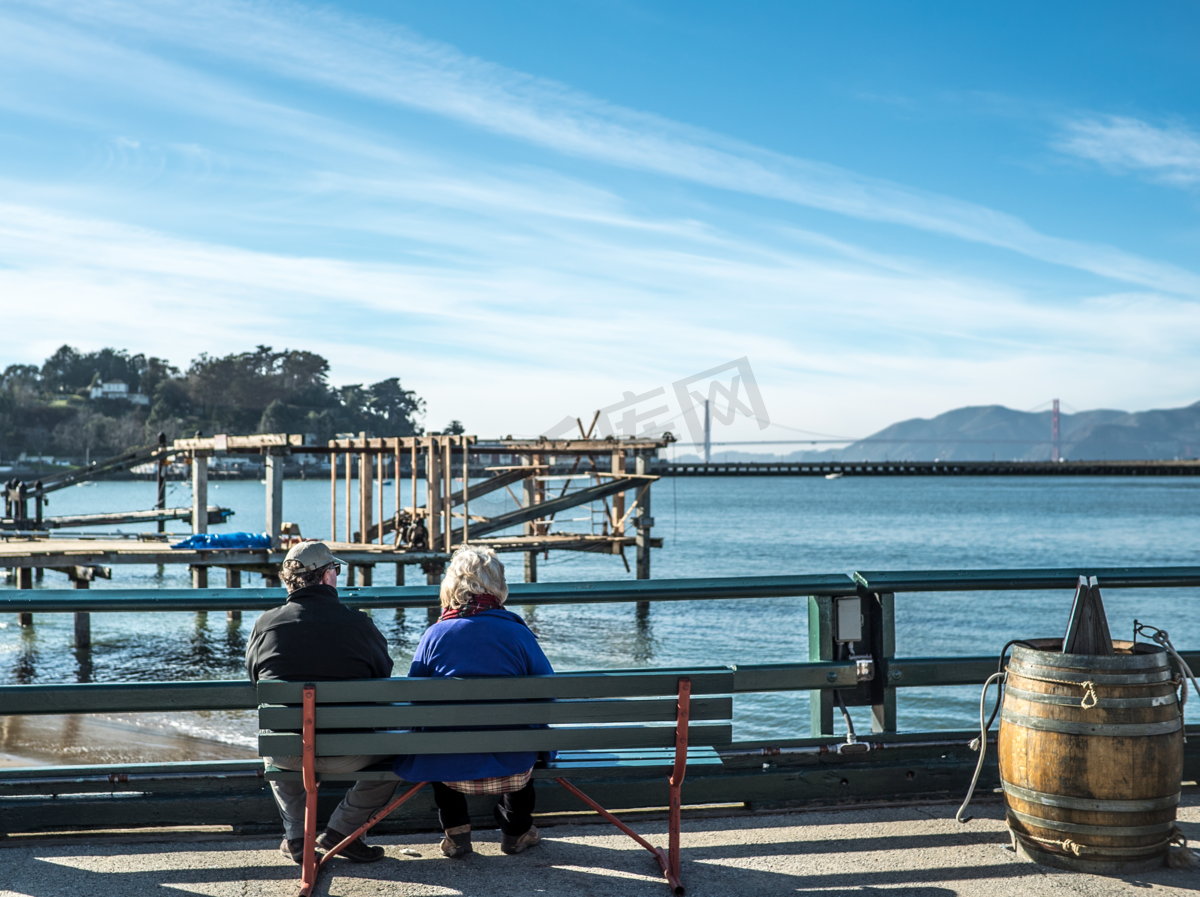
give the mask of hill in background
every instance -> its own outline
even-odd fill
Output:
[[[1052,411],[1024,412],[1000,406],[978,406],[952,410],[930,419],[917,418],[893,424],[866,438],[842,448],[821,451],[803,450],[782,457],[714,447],[713,460],[987,460],[1051,460]],[[1073,460],[1152,460],[1200,458],[1200,402],[1181,408],[1128,412],[1106,409],[1060,414],[1060,456]],[[679,455],[679,461],[699,460],[696,454]]]

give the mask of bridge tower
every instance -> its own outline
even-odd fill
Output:
[[[1060,403],[1058,398],[1053,399],[1052,422],[1052,432],[1051,461],[1056,462],[1061,461],[1060,450]]]

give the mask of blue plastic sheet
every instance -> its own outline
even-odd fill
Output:
[[[205,533],[195,534],[181,542],[171,546],[173,549],[190,550],[212,550],[247,549],[268,550],[270,546],[270,536],[265,533],[234,532],[217,534]]]

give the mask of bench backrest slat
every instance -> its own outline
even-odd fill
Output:
[[[316,703],[392,703],[416,701],[478,701],[523,699],[649,697],[676,694],[679,678],[690,678],[692,695],[732,693],[734,683],[732,669],[722,667],[688,671],[657,671],[568,673],[550,676],[463,678],[402,678],[321,682],[316,694]],[[304,683],[261,680],[258,686],[258,700],[264,704],[297,704],[301,702]]]
[[[551,702],[456,703],[446,704],[377,704],[323,705],[318,708],[315,721],[317,730],[367,728],[498,726],[549,724],[593,724],[667,722],[676,720],[677,698],[655,698],[651,699],[612,699]],[[260,728],[274,730],[300,730],[303,710],[297,706],[263,705],[258,712]],[[690,718],[695,721],[728,720],[732,714],[732,697],[701,697],[690,702]]]
[[[616,750],[674,746],[676,731],[673,726],[613,726],[595,727],[536,729],[401,732],[397,731],[365,731],[317,733],[316,752],[318,756],[358,754],[378,754],[382,755],[565,750]],[[298,756],[301,752],[301,736],[296,733],[260,732],[259,751],[264,756]],[[706,723],[689,727],[689,743],[699,746],[728,744],[731,740],[731,725]]]
[[[695,670],[661,670],[564,674],[551,676],[476,678],[404,678],[314,683],[316,752],[320,756],[355,754],[426,754],[566,750],[618,750],[668,748],[675,746],[679,681],[686,677],[691,683],[689,743],[699,746],[727,745],[731,740],[733,670],[724,667]],[[261,681],[259,685],[259,753],[267,757],[298,756],[301,752],[302,701],[305,682]]]

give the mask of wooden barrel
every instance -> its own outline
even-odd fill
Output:
[[[999,763],[1009,825],[1017,851],[1036,862],[1072,870],[1106,874],[1144,871],[1164,864],[1175,822],[1182,778],[1183,726],[1176,693],[1177,685],[1164,648],[1151,644],[1114,641],[1115,656],[1062,654],[1059,640],[1031,640],[1032,647],[1014,647],[1005,686],[999,734]]]

